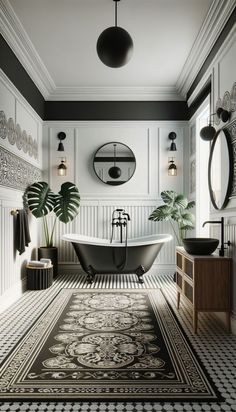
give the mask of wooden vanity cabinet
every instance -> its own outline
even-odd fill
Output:
[[[198,312],[205,312],[209,311],[216,312],[225,312],[226,316],[226,332],[230,332],[231,291],[231,270],[232,262],[231,258],[214,255],[199,256],[197,255],[189,255],[183,247],[176,247],[176,277],[177,299],[177,307],[179,310],[180,301],[181,297],[186,298],[193,310],[193,327],[194,333],[197,333]]]

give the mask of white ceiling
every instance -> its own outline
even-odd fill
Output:
[[[41,88],[46,98],[68,98],[78,98],[79,93],[93,96],[104,90],[111,93],[115,91],[125,98],[133,91],[153,93],[157,91],[165,95],[177,94],[171,98],[181,98],[177,91],[178,86],[189,58],[200,35],[204,31],[204,27],[214,5],[229,1],[215,0],[121,0],[118,4],[118,24],[127,30],[133,39],[134,45],[133,57],[127,65],[116,69],[105,66],[99,59],[96,52],[96,42],[99,35],[104,29],[114,24],[114,0],[0,0],[6,10],[11,25],[11,29],[15,31],[24,48],[20,54],[21,61],[27,62],[24,53],[28,52],[28,72],[33,69],[37,75],[36,83],[40,88],[40,82],[44,83],[45,89]]]

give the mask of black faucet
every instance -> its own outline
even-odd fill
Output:
[[[223,218],[222,216],[220,221],[205,221],[202,226],[202,227],[206,226],[204,225],[208,223],[211,224],[221,224],[221,248],[220,246],[219,254],[220,256],[224,256],[224,216]]]
[[[128,213],[126,213],[124,209],[117,209],[113,211],[112,216],[112,230],[111,241],[112,243],[113,235],[113,226],[120,227],[120,243],[124,242],[123,241],[123,227],[126,228],[126,239],[127,237],[127,221],[131,221],[130,216]],[[118,212],[118,217],[115,217],[115,213]]]

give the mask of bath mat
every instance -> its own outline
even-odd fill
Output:
[[[163,294],[160,289],[132,290],[94,290],[62,289],[57,296],[17,345],[0,368],[0,400],[92,400],[124,400],[203,401],[213,401],[220,400],[216,389],[197,359]]]

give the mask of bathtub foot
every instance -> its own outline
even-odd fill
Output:
[[[145,269],[143,265],[141,265],[136,269],[135,274],[136,274],[138,278],[138,282],[141,284],[145,283],[144,282],[142,278],[143,274],[145,273]]]
[[[87,278],[89,283],[93,283],[94,281],[95,276],[96,274],[92,266],[90,265],[89,265],[86,272],[87,272],[88,277]]]

